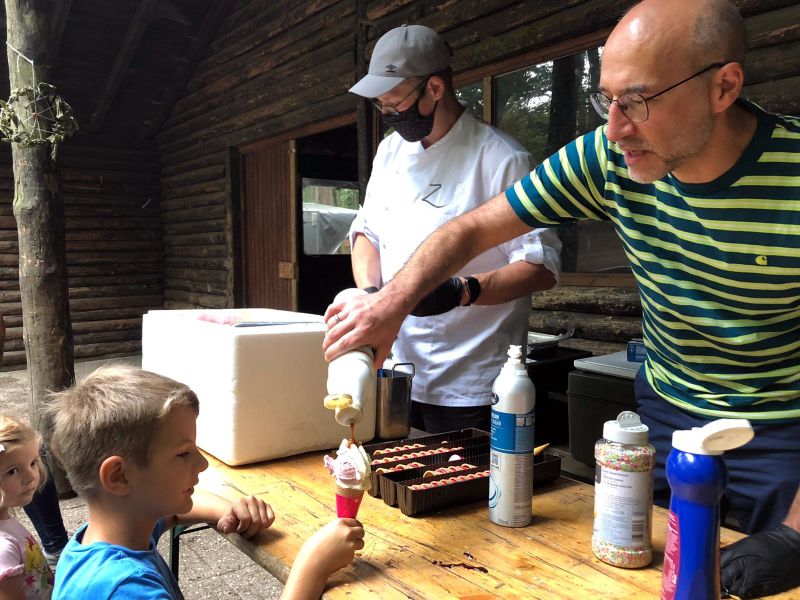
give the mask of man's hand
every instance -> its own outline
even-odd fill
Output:
[[[720,561],[721,571],[721,586],[724,597],[735,595],[743,600],[776,594],[800,586],[800,533],[787,525],[783,524],[774,529],[754,534],[722,549]]]
[[[375,350],[375,365],[380,368],[389,353],[406,315],[401,302],[392,296],[387,286],[371,295],[359,290],[360,294],[346,294],[342,291],[327,309],[324,316],[327,327],[327,331],[323,344],[326,360],[331,360],[349,350],[363,346],[372,346]]]
[[[271,526],[275,518],[274,512],[269,504],[253,496],[241,497],[232,503],[228,512],[221,517],[216,526],[217,530],[223,533],[237,533],[248,538]]]

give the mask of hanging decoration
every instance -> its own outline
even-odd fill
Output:
[[[55,161],[58,144],[64,141],[79,129],[71,107],[57,92],[55,86],[44,82],[36,83],[34,63],[10,45],[10,49],[17,53],[18,57],[30,63],[33,74],[32,78],[33,84],[12,91],[7,102],[0,101],[0,132],[3,136],[2,141],[17,143],[24,146],[48,145],[52,146],[51,155]]]

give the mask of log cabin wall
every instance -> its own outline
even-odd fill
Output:
[[[61,192],[65,208],[66,252],[70,305],[76,358],[107,357],[135,354],[141,352],[141,315],[151,308],[161,308],[163,303],[162,264],[162,234],[159,201],[160,187],[158,158],[154,144],[143,144],[134,149],[91,145],[82,146],[71,142],[60,146],[58,160]],[[0,148],[0,244],[0,312],[4,317],[7,329],[3,365],[12,368],[23,368],[26,362],[22,334],[22,319],[18,275],[18,249],[16,225],[12,212],[13,180],[10,149],[5,145]]]
[[[492,73],[493,66],[508,63],[521,54],[541,55],[543,61],[580,49],[583,39],[608,30],[632,3],[615,0],[573,0],[556,2],[493,0],[414,1],[410,0],[317,0],[305,2],[238,0],[157,138],[161,156],[166,258],[165,305],[169,307],[233,307],[233,257],[229,203],[237,200],[226,197],[226,150],[356,110],[357,100],[346,92],[355,80],[354,54],[359,23],[366,28],[367,56],[379,35],[402,23],[422,23],[440,31],[454,49],[456,78],[466,84],[470,73]],[[570,344],[600,353],[620,349],[622,343],[641,334],[641,307],[632,280],[572,277],[570,284],[532,298],[531,330],[555,333],[574,325],[576,339]],[[800,114],[800,7],[792,0],[735,0],[746,19],[749,46],[746,95],[773,111]],[[358,4],[367,10],[357,24]]]

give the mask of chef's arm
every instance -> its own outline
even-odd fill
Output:
[[[381,277],[380,254],[378,250],[363,233],[357,233],[351,251],[351,260],[354,279],[356,287],[364,289],[372,287],[380,289],[382,281]]]
[[[480,305],[492,305],[504,303],[535,292],[547,290],[553,287],[556,283],[556,279],[552,272],[543,265],[530,263],[524,260],[515,262],[498,269],[484,273],[473,275],[478,281],[480,285],[480,294],[473,304]],[[469,296],[467,284],[462,295],[461,305],[466,305],[469,301]],[[466,284],[464,277],[461,281]]]

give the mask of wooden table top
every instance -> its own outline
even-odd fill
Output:
[[[505,528],[488,521],[486,500],[411,518],[365,493],[358,517],[365,527],[365,546],[351,566],[331,576],[324,598],[437,599],[483,600],[492,598],[593,599],[636,600],[659,597],[667,510],[655,507],[653,522],[654,563],[649,568],[634,570],[615,568],[596,559],[591,550],[593,507],[593,487],[561,476],[557,481],[534,489],[532,525],[522,528]],[[333,482],[323,465],[321,452],[240,467],[229,467],[209,455],[209,469],[201,475],[201,487],[233,499],[237,493],[257,495],[272,505],[277,517],[273,527],[249,542],[234,534],[226,536],[230,542],[279,579],[285,582],[292,562],[303,542],[322,526],[336,517]],[[434,561],[483,567],[487,572],[456,566],[450,568],[434,565]],[[722,543],[733,542],[742,535],[723,528]],[[787,593],[773,598],[790,598]]]

